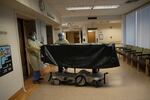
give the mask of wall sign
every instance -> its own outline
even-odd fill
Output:
[[[0,46],[0,76],[2,76],[12,71],[13,71],[12,60],[11,54],[11,50],[9,45],[3,45],[5,46]]]
[[[98,34],[99,40],[103,40],[103,34]]]

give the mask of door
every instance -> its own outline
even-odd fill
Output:
[[[25,47],[25,42],[24,33],[23,24],[23,20],[18,18],[17,20],[18,24],[18,29],[19,37],[20,47],[21,59],[22,63],[23,75],[24,80],[28,78],[28,72],[27,61]]]
[[[79,33],[80,32],[75,32],[74,35],[74,43],[80,43],[80,37],[78,36],[80,36]]]
[[[25,48],[26,55],[25,55],[27,59],[27,66],[28,72],[28,76],[31,76],[33,72],[29,59],[29,56],[27,48],[28,46],[28,40],[29,34],[30,36],[32,32],[36,32],[36,27],[35,20],[23,20],[23,24],[24,34]]]
[[[88,32],[88,43],[95,43],[96,41],[96,37],[95,32]]]
[[[27,40],[27,38],[31,32],[35,32],[35,21],[31,20],[26,20],[19,18],[17,18],[18,28],[19,37],[20,47],[21,58],[22,64],[23,74],[24,80],[31,76],[32,72],[32,68],[30,66],[28,58],[28,53],[26,47],[27,49],[27,43],[28,45]]]
[[[68,31],[70,32],[66,32],[66,38],[69,42],[70,43],[80,43],[80,35],[78,31]]]
[[[46,27],[47,39],[47,43],[49,44],[53,44],[53,30],[52,26],[48,25]]]

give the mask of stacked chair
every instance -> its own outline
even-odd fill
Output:
[[[133,46],[129,45],[125,45],[125,47],[123,49],[123,60],[126,61],[126,59],[128,63],[129,60],[129,56],[131,52],[132,54],[133,50]]]
[[[120,58],[120,55],[123,55],[123,47],[116,47],[116,51],[119,55]]]
[[[127,63],[130,64],[131,64],[131,62],[133,55],[137,55],[136,54],[137,47],[136,46],[132,46],[130,50],[130,52],[129,50],[126,54]]]
[[[131,58],[131,65],[137,67],[137,64],[139,60],[139,57],[142,56],[143,50],[144,49],[140,47],[136,47],[136,51],[132,53]]]
[[[139,56],[138,63],[138,69],[141,70],[145,71],[146,74],[149,75],[150,67],[150,49],[148,49],[144,48],[141,56]]]
[[[146,74],[149,75],[150,71],[150,58],[148,58],[147,67],[146,65],[147,71],[146,69]]]
[[[148,76],[150,72],[150,49],[148,49],[136,46],[128,45],[123,46],[125,47],[117,47],[117,49],[116,49],[118,54],[123,56],[123,60],[127,62],[127,63],[133,65],[131,66],[135,66],[138,70],[143,70]]]

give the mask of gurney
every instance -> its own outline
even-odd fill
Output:
[[[45,45],[41,47],[41,60],[45,63],[53,64],[58,66],[60,67],[73,68],[77,68],[84,69],[77,73],[61,72],[62,73],[58,72],[53,74],[51,80],[52,78],[53,83],[59,84],[64,81],[68,81],[72,80],[71,82],[76,84],[77,85],[82,86],[91,81],[96,83],[96,86],[98,86],[98,83],[103,80],[105,85],[105,75],[109,73],[103,73],[98,71],[99,69],[108,68],[118,67],[120,64],[116,53],[115,46],[114,44],[91,44],[78,45],[80,44],[77,45]],[[93,71],[92,73],[84,70],[85,69],[92,69]]]

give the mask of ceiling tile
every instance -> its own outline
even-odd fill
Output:
[[[96,16],[105,15],[121,15],[126,13],[146,3],[147,2],[149,2],[150,0],[141,0],[135,3],[127,4],[124,3],[128,0],[47,0],[47,1],[49,5],[49,6],[53,6],[53,8],[57,10],[62,16],[63,17],[67,17],[72,16],[70,17],[77,16],[93,16],[98,15]],[[68,11],[64,8],[69,7],[73,7],[86,6],[103,5],[111,5],[113,4],[119,4],[120,6],[119,8],[110,10],[91,10],[75,11]]]

